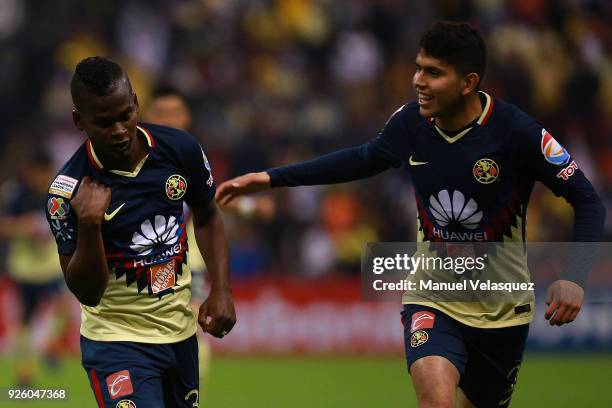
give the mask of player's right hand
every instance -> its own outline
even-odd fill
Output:
[[[109,208],[111,197],[111,188],[104,185],[95,180],[91,180],[87,175],[81,181],[75,196],[71,201],[70,204],[80,222],[86,222],[96,224],[101,224],[105,211]]]
[[[249,173],[222,183],[217,189],[216,196],[216,200],[221,206],[225,206],[235,198],[241,195],[250,194],[268,189],[271,187],[270,182],[270,177],[267,172],[260,172],[256,173]]]

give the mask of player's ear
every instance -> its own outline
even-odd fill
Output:
[[[470,73],[464,77],[464,86],[462,92],[463,96],[467,95],[473,91],[477,89],[480,79],[479,75],[477,73],[471,72],[473,73]]]
[[[85,130],[84,129],[84,127],[82,123],[82,120],[80,112],[78,111],[76,107],[74,107],[72,111],[72,115],[73,121],[76,127],[81,131]]]
[[[140,108],[138,98],[136,93],[134,91],[133,94],[133,101],[136,107],[136,111],[139,112]]]

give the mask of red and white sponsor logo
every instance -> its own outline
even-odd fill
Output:
[[[433,328],[435,320],[435,316],[433,313],[426,311],[415,312],[412,316],[411,333],[412,333],[418,330],[429,329]]]
[[[133,393],[133,388],[129,372],[128,370],[124,370],[112,374],[107,377],[106,380],[108,390],[112,400],[123,396],[129,395]]]
[[[573,160],[569,165],[560,171],[556,176],[557,178],[561,178],[565,181],[566,181],[571,177],[573,176],[578,167],[577,163]]]

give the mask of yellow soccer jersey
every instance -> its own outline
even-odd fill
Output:
[[[459,242],[524,242],[527,207],[534,181],[541,181],[556,194],[569,199],[582,191],[593,191],[592,187],[569,154],[542,125],[512,105],[480,92],[483,113],[466,127],[453,132],[447,132],[437,126],[435,119],[422,117],[417,103],[409,103],[398,110],[387,123],[379,136],[368,145],[368,156],[382,158],[396,166],[405,164],[414,184],[419,222],[419,241],[434,243]],[[455,319],[474,327],[501,327],[529,323],[533,312],[533,294],[515,300],[516,304],[507,304],[501,301],[468,303],[460,302],[422,302],[443,311]],[[522,282],[530,281],[525,255],[514,251],[489,262],[500,264],[491,268],[495,277],[511,276]],[[406,293],[403,299],[403,303],[423,303]]]
[[[102,234],[110,276],[107,288],[99,304],[95,307],[82,306],[81,334],[90,339],[101,341],[133,341],[149,343],[169,343],[181,341],[193,335],[196,330],[196,320],[189,304],[191,296],[191,272],[187,265],[188,248],[186,227],[183,212],[183,203],[190,205],[207,205],[214,197],[215,189],[209,164],[197,140],[188,133],[159,125],[141,124],[138,128],[138,136],[148,141],[149,153],[132,173],[105,169],[88,140],[60,171],[50,186],[47,205],[47,216],[61,255],[70,255],[75,251],[77,236],[77,217],[69,206],[81,177],[88,176],[112,189],[111,202],[104,216]]]

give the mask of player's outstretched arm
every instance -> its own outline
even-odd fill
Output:
[[[232,329],[236,322],[236,317],[231,290],[229,264],[229,252],[220,211],[213,199],[209,204],[200,206],[196,205],[191,207],[194,219],[194,229],[196,240],[207,266],[211,287],[211,291],[208,297],[202,304],[199,309],[198,321],[204,331],[216,337],[222,338]]]
[[[270,177],[267,172],[259,172],[257,173],[249,173],[227,181],[222,183],[217,189],[216,196],[216,200],[222,205],[227,205],[234,199],[239,196],[262,191],[271,188]]]
[[[362,179],[376,175],[389,168],[400,164],[383,156],[372,153],[371,142],[337,151],[306,161],[270,169],[265,172],[250,173],[224,183],[219,188],[217,192],[217,201],[222,205],[226,205],[236,197],[240,195],[253,193],[274,187],[288,187],[312,185],[321,185],[341,183]]]
[[[105,291],[108,283],[109,275],[101,231],[103,216],[110,203],[111,197],[111,189],[86,176],[81,181],[76,194],[70,203],[78,219],[78,232],[75,252],[70,256],[61,256],[60,261],[67,285],[81,303],[88,306],[97,306]]]

